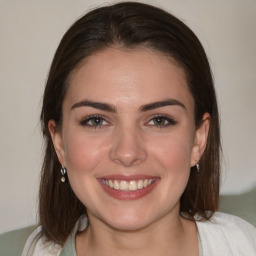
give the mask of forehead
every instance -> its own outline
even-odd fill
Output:
[[[119,103],[130,102],[138,100],[142,102],[149,100],[156,101],[160,98],[176,98],[181,99],[185,102],[193,100],[189,91],[184,70],[178,66],[176,62],[165,55],[156,51],[146,48],[124,49],[114,48],[108,48],[93,55],[85,59],[71,77],[68,91],[66,97],[69,99],[70,103],[92,97],[92,100],[105,101],[109,99],[113,101],[117,104]]]

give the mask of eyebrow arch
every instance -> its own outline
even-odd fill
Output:
[[[72,110],[79,107],[91,107],[101,110],[105,111],[110,112],[116,113],[116,108],[111,104],[99,102],[95,102],[87,100],[84,100],[74,104],[71,108],[71,110]]]
[[[112,104],[100,102],[96,102],[88,100],[84,100],[74,104],[71,108],[71,110],[72,110],[79,107],[92,107],[101,110],[109,112],[116,113],[117,112],[115,106],[112,105]],[[173,99],[168,99],[166,100],[160,101],[147,104],[140,107],[140,111],[143,112],[166,106],[179,106],[186,110],[186,108],[184,104],[177,100]]]
[[[160,101],[147,104],[140,107],[140,111],[144,112],[147,111],[162,107],[166,106],[170,106],[174,105],[182,107],[185,111],[186,109],[186,108],[184,104],[177,100],[173,99],[169,99],[161,101]]]

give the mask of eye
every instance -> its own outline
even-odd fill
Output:
[[[93,115],[95,116],[91,116],[85,119],[80,122],[81,125],[84,126],[95,128],[102,126],[105,126],[110,124],[105,120],[104,119],[104,118],[98,115]]]
[[[166,116],[158,115],[156,116],[150,120],[147,124],[150,126],[165,127],[167,127],[171,125],[175,125],[176,124],[176,120],[175,122],[172,118]]]

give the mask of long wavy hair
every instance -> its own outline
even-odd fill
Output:
[[[44,93],[41,115],[42,130],[45,140],[45,154],[42,168],[39,198],[39,214],[40,224],[43,228],[43,234],[50,240],[60,244],[64,243],[79,216],[86,213],[86,207],[77,199],[68,181],[64,185],[60,180],[61,176],[60,171],[61,166],[56,155],[48,128],[48,121],[54,119],[59,128],[62,124],[62,106],[64,97],[69,86],[69,81],[72,74],[83,60],[103,49],[113,46],[120,46],[131,49],[138,47],[153,49],[175,60],[178,64],[185,71],[187,83],[194,100],[195,126],[199,127],[204,113],[208,112],[211,117],[210,127],[206,149],[200,161],[200,175],[195,171],[191,170],[188,183],[180,200],[180,213],[192,221],[196,213],[203,220],[209,219],[213,213],[217,210],[219,202],[220,137],[219,124],[219,117],[214,86],[210,68],[204,49],[196,36],[185,24],[175,17],[161,9],[146,4],[131,2],[125,2],[94,9],[76,21],[64,35],[55,54],[50,70]]]

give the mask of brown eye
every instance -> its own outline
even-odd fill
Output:
[[[87,118],[81,122],[79,123],[83,126],[92,127],[96,128],[97,127],[108,125],[108,124],[101,116],[95,115],[97,116],[91,116],[88,118]]]
[[[176,124],[176,121],[175,121],[169,117],[163,116],[159,116],[161,115],[157,116],[156,116],[149,121],[148,124],[148,125],[152,126],[161,127],[168,127],[168,126]]]

